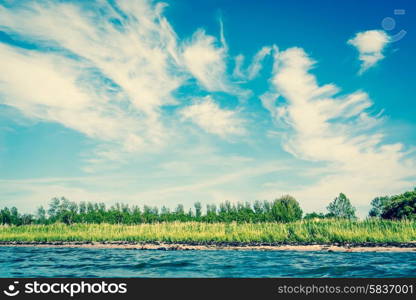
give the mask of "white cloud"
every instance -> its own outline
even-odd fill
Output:
[[[101,1],[89,5],[54,1],[30,2],[11,8],[0,5],[0,29],[39,46],[38,49],[26,50],[22,48],[0,45],[2,72],[0,79],[1,102],[18,109],[28,116],[37,120],[56,122],[103,142],[88,162],[92,164],[100,164],[107,160],[126,161],[121,156],[129,153],[162,147],[167,141],[178,133],[173,134],[172,129],[181,130],[176,126],[166,126],[166,120],[161,112],[164,106],[177,105],[180,101],[173,96],[174,91],[194,76],[206,91],[221,91],[244,97],[248,94],[227,79],[227,49],[221,21],[220,44],[202,30],[196,31],[192,38],[182,43],[162,13],[165,5],[161,3],[152,5],[149,1],[132,0],[111,4]],[[235,127],[226,132],[242,132]],[[229,113],[225,110],[222,117]],[[259,68],[253,68],[252,73]]]
[[[135,106],[142,111],[151,114],[156,107],[172,101],[170,93],[179,86],[181,80],[173,74],[169,74],[168,68],[175,54],[169,47],[176,38],[164,18],[160,16],[161,6],[152,7],[145,1],[138,1],[120,2],[120,7],[127,16],[124,18],[109,5],[104,4],[101,8],[106,11],[106,15],[95,15],[93,11],[84,11],[73,4],[52,2],[47,1],[43,4],[32,4],[28,9],[8,10],[4,8],[0,9],[1,24],[7,31],[16,32],[36,40],[41,40],[49,44],[55,44],[79,56],[92,67],[98,68],[103,74],[120,86]],[[115,20],[121,23],[122,30],[114,25]]]
[[[244,95],[244,91],[243,91],[231,83],[227,77],[227,67],[226,63],[227,57],[227,47],[223,35],[221,34],[222,45],[216,45],[216,39],[212,36],[207,35],[204,30],[200,29],[194,33],[192,39],[185,43],[182,54],[184,66],[198,81],[207,91],[221,91],[236,94]]]
[[[395,193],[412,186],[411,176],[416,176],[416,164],[414,159],[408,158],[402,144],[383,144],[383,134],[374,128],[381,121],[376,117],[369,115],[366,111],[372,104],[366,93],[360,91],[344,96],[336,96],[340,90],[333,84],[319,86],[314,76],[309,73],[314,63],[301,48],[291,48],[279,54],[274,76],[271,81],[276,90],[287,102],[279,104],[280,114],[273,114],[277,118],[282,118],[287,127],[284,149],[300,159],[327,163],[327,168],[320,180],[314,185],[285,192],[292,192],[302,198],[311,201],[305,206],[316,207],[324,200],[329,201],[340,192],[351,193],[353,203],[362,205],[368,204],[372,197],[389,193]],[[266,108],[272,109],[270,101],[266,101]]]
[[[244,75],[244,70],[242,70],[245,58],[244,55],[240,54],[234,58],[234,60],[235,66],[233,72],[233,77],[239,78],[241,79],[246,77],[245,73]]]
[[[251,80],[255,78],[259,73],[262,67],[262,63],[265,58],[269,55],[270,55],[272,51],[272,47],[271,47],[265,46],[267,47],[264,47],[256,53],[251,64],[248,68],[247,72],[248,72],[247,76],[249,80]]]
[[[87,91],[82,88],[79,79],[83,70],[73,61],[64,57],[48,54],[49,55],[26,50],[21,50],[8,46],[0,44],[0,53],[2,69],[0,76],[0,92],[3,96],[3,103],[18,109],[30,117],[41,120],[58,122],[69,128],[79,131],[90,137],[110,142],[115,141],[122,143],[126,141],[129,136],[134,136],[140,141],[139,132],[134,130],[126,131],[126,128],[140,128],[139,124],[135,118],[123,111],[116,105],[112,104],[97,92],[91,90]]]
[[[179,112],[183,120],[189,120],[197,125],[207,132],[224,138],[231,135],[241,135],[245,133],[245,130],[243,126],[243,121],[236,111],[224,109],[220,108],[218,104],[209,95],[203,98],[195,100],[193,104],[184,108]]]
[[[376,64],[376,63],[384,58],[383,51],[385,47],[389,41],[389,37],[384,31],[380,30],[371,30],[367,31],[356,33],[356,36],[347,43],[356,47],[359,53],[359,59],[362,63],[361,62],[360,74]]]
[[[44,48],[56,50],[25,50],[3,45],[0,46],[2,71],[0,78],[0,92],[3,96],[1,102],[17,108],[27,115],[40,120],[57,122],[83,133],[90,137],[109,143],[121,151],[130,152],[146,148],[152,145],[161,145],[170,133],[164,126],[159,113],[161,106],[178,103],[171,94],[186,80],[177,65],[179,58],[176,36],[166,19],[161,16],[163,5],[159,4],[152,6],[146,1],[123,1],[117,4],[120,13],[111,5],[103,1],[87,7],[78,6],[72,3],[46,1],[30,3],[12,9],[0,6],[0,28],[4,31],[22,36]]]
[[[248,69],[243,70],[244,59],[245,59],[243,55],[239,55],[235,57],[235,67],[233,72],[233,76],[242,79],[247,80],[251,80],[257,77],[260,72],[262,68],[264,59],[272,53],[272,50],[276,48],[275,46],[271,47],[269,46],[265,46],[256,53],[253,58],[251,64],[246,68]]]

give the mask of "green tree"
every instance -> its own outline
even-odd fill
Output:
[[[33,215],[29,214],[24,214],[20,217],[21,221],[19,223],[22,225],[27,225],[32,224],[34,220],[33,219]]]
[[[54,199],[53,197],[49,203],[48,214],[48,215],[53,218],[54,218],[58,215],[59,211],[59,208],[61,204],[61,202],[58,197],[54,197]]]
[[[184,206],[182,204],[178,204],[175,210],[175,213],[179,215],[183,215],[184,213]]]
[[[7,224],[11,224],[11,215],[10,211],[8,207],[3,207],[5,208],[1,210],[1,223],[2,225]]]
[[[16,207],[12,207],[10,210],[11,224],[16,225],[21,225],[21,219],[17,208]]]
[[[46,211],[43,206],[40,206],[37,210],[36,216],[37,220],[40,224],[45,224],[46,222]]]
[[[274,220],[280,222],[290,222],[302,219],[303,212],[299,205],[299,204],[295,198],[289,195],[285,195],[280,198],[275,200],[271,209],[271,213]]]
[[[382,197],[377,197],[372,200],[371,203],[372,208],[371,209],[369,212],[369,216],[372,217],[381,217],[382,214],[384,209],[389,202],[390,201],[390,197],[386,196]]]
[[[356,210],[352,205],[350,201],[345,194],[341,193],[340,192],[339,196],[334,199],[327,207],[327,209],[329,213],[329,215],[338,218],[344,218],[351,219],[356,218],[355,213]]]
[[[198,220],[202,215],[202,206],[200,202],[196,202],[194,205],[195,211],[195,216]]]
[[[261,202],[262,201],[256,200],[254,203],[253,208],[255,213],[260,215],[261,214],[263,213],[263,206]]]
[[[79,204],[79,213],[81,214],[85,214],[87,211],[87,205],[85,201],[81,201]]]
[[[206,213],[205,220],[208,222],[213,222],[217,221],[218,216],[217,215],[217,208],[215,204],[207,204],[206,209],[207,210]]]
[[[413,191],[409,191],[402,194],[396,195],[391,197],[389,202],[383,207],[383,211],[381,217],[385,219],[416,219],[416,190]]]

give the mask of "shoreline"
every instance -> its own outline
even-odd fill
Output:
[[[309,243],[254,243],[222,242],[193,243],[143,242],[114,241],[110,242],[92,242],[88,241],[82,242],[25,242],[9,241],[11,242],[0,241],[0,247],[27,247],[48,248],[52,247],[61,248],[82,248],[105,249],[125,249],[148,250],[178,251],[193,250],[234,250],[245,251],[249,250],[270,251],[310,251],[333,252],[416,252],[416,243],[333,243],[329,244]]]

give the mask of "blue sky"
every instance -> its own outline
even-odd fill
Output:
[[[401,192],[416,186],[416,157],[415,52],[416,5],[412,1],[280,1],[193,1],[0,1],[0,206],[15,206],[29,212],[55,196],[65,196],[76,201],[84,200],[172,206],[181,203],[189,207],[195,202],[218,203],[226,200],[235,201],[271,200],[284,194],[294,195],[306,211],[324,211],[328,203],[341,191],[348,195],[362,217],[368,210],[370,200],[376,196]]]

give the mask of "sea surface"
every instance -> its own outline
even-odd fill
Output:
[[[166,251],[156,250],[116,249],[56,248],[18,247],[0,247],[0,277],[416,277],[416,253],[408,252],[361,253],[280,251],[249,251],[215,250]]]

